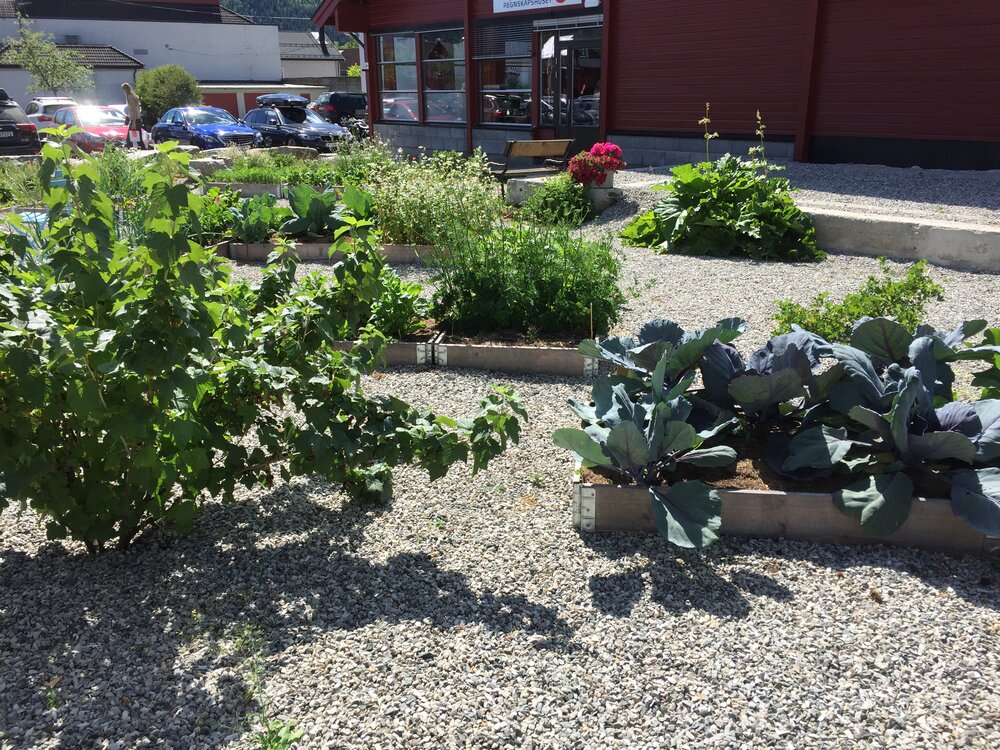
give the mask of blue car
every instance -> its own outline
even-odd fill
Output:
[[[202,149],[214,149],[234,145],[247,147],[260,145],[262,141],[260,134],[255,130],[244,125],[225,110],[212,107],[185,107],[169,110],[151,130],[151,135],[154,143],[174,141],[195,146]]]

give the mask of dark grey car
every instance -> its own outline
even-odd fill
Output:
[[[24,112],[16,102],[10,99],[5,90],[0,89],[0,155],[30,155],[39,153],[40,144],[36,126],[28,120]]]

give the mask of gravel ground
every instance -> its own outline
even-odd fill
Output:
[[[399,470],[395,502],[381,507],[353,504],[323,482],[299,480],[266,492],[247,492],[233,505],[209,504],[191,536],[145,538],[132,552],[89,559],[78,546],[47,543],[34,515],[5,511],[0,519],[0,748],[254,748],[250,715],[259,710],[293,720],[305,733],[301,747],[364,748],[921,748],[1000,747],[1000,572],[982,560],[883,547],[854,548],[791,542],[725,540],[701,555],[670,549],[655,536],[581,535],[571,528],[569,512],[570,455],[551,446],[551,430],[573,423],[564,399],[586,394],[585,381],[456,371],[401,370],[369,378],[369,388],[458,415],[469,414],[491,382],[511,382],[531,415],[522,443],[474,479],[464,466],[431,486],[415,469]],[[738,313],[751,322],[744,349],[765,341],[778,295],[804,300],[823,290],[841,295],[878,267],[873,259],[837,255],[819,265],[793,266],[655,255],[645,250],[625,250],[624,282],[637,289],[620,329],[627,332],[657,314],[694,326]],[[996,276],[933,269],[948,296],[929,310],[930,321],[945,326],[973,316],[1000,322]],[[584,230],[591,235],[614,231],[656,196],[627,174],[627,201]],[[267,687],[254,692],[254,654],[259,654]],[[253,277],[260,268],[240,263],[235,274]],[[403,275],[420,280],[426,271],[404,266]]]
[[[262,643],[267,684],[263,700],[272,714],[295,720],[304,731],[303,748],[646,748],[675,747],[885,748],[996,747],[1000,741],[1000,573],[981,560],[880,547],[852,548],[788,542],[725,540],[701,556],[669,549],[657,537],[577,534],[568,523],[569,455],[550,446],[550,431],[571,422],[562,401],[585,391],[584,382],[529,377],[512,379],[532,416],[521,445],[473,480],[464,467],[431,486],[417,470],[400,470],[392,506],[354,506],[321,482],[294,482],[226,506],[210,504],[190,537],[148,540],[129,553],[89,559],[76,548],[47,543],[32,518],[4,514],[0,537],[0,747],[254,747],[252,736],[241,728],[247,711],[246,633],[256,633]],[[371,389],[466,414],[495,377],[485,373],[402,370],[370,380]]]

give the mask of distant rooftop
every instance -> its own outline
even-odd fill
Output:
[[[318,32],[306,31],[279,31],[279,46],[281,60],[323,60],[334,61],[343,59],[342,55],[329,39],[326,45],[330,55],[324,55],[319,43]]]
[[[28,18],[51,18],[91,20],[166,21],[174,22],[224,24],[253,24],[252,20],[224,7],[212,5],[201,6],[166,2],[151,4],[132,3],[125,0],[0,0],[0,18],[15,18],[17,11]]]
[[[73,52],[81,63],[96,69],[142,69],[145,65],[135,58],[110,45],[56,45],[61,49]],[[10,46],[3,46],[0,50],[0,68],[17,68],[17,66],[7,61],[6,56]]]

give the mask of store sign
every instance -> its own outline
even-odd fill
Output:
[[[567,7],[580,6],[584,5],[584,0],[493,0],[494,10],[494,14],[529,10],[552,9]]]

